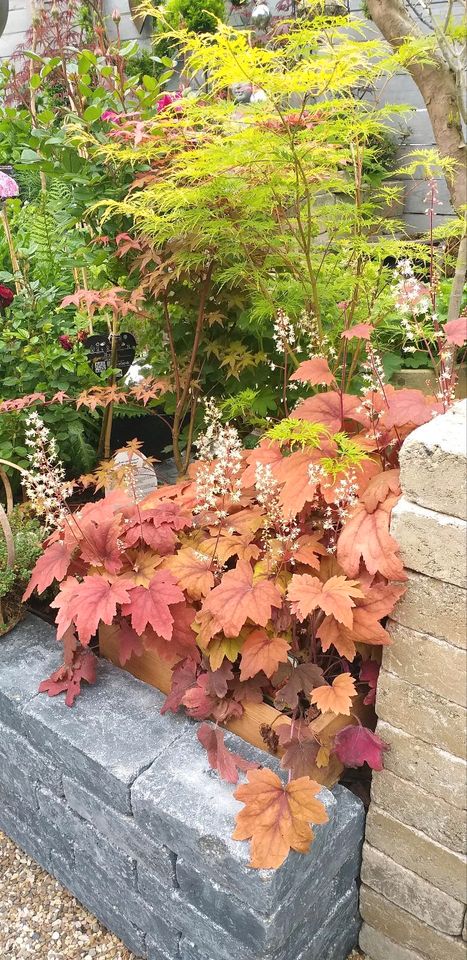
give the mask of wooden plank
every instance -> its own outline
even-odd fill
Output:
[[[224,726],[244,740],[267,753],[271,753],[266,746],[260,732],[260,727],[265,724],[275,727],[279,723],[291,724],[290,718],[281,713],[272,706],[266,703],[260,704],[246,703],[242,717],[228,720]],[[145,651],[140,657],[132,656],[123,668],[139,679],[155,687],[166,694],[170,691],[172,673],[171,668],[178,658],[173,659],[171,663],[163,660],[153,651]],[[352,717],[337,716],[326,714],[319,716],[311,725],[314,732],[321,738],[329,738],[350,723],[357,723],[357,715],[361,721],[369,711],[358,701],[355,705]],[[120,667],[118,656],[118,627],[101,625],[99,632],[101,655]],[[315,767],[310,775],[318,782],[331,788],[337,783],[344,767],[335,756],[331,756],[328,767],[324,768]]]

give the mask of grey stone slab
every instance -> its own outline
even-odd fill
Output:
[[[346,960],[350,951],[357,943],[361,920],[358,913],[356,888],[352,887],[338,902],[319,931],[307,943],[303,950],[297,945],[297,941],[293,939],[289,941],[277,952],[275,960]],[[190,936],[185,936],[181,938],[179,954],[180,960],[218,960],[218,950],[208,953],[200,949]],[[148,960],[152,960],[149,954]]]
[[[50,868],[50,850],[45,841],[34,829],[37,825],[37,812],[31,808],[27,810],[23,807],[24,819],[16,816],[11,808],[6,804],[4,796],[0,796],[0,829],[11,839],[27,854],[46,870]]]
[[[70,807],[88,822],[94,826],[100,835],[118,849],[147,865],[149,869],[166,883],[173,885],[174,879],[174,854],[159,841],[139,828],[131,816],[120,813],[101,801],[97,801],[96,797],[78,783],[65,777],[63,782],[66,797]]]
[[[79,849],[79,856],[84,855],[95,865],[110,875],[119,875],[129,887],[136,887],[136,859],[128,856],[102,836],[92,825],[85,821],[80,823],[77,837],[75,841],[75,851]]]
[[[158,960],[159,954],[172,958],[178,958],[179,954],[179,945],[182,936],[178,929],[155,914],[153,922],[151,935],[147,937],[148,960]]]
[[[177,860],[176,871],[182,895],[201,912],[222,926],[227,932],[253,950],[261,947],[262,953],[273,952],[276,946],[284,942],[297,928],[301,928],[293,935],[300,941],[303,930],[306,939],[321,928],[325,918],[336,902],[351,886],[358,873],[360,864],[360,848],[356,847],[352,859],[343,864],[337,874],[333,873],[338,867],[331,862],[327,872],[317,874],[310,883],[306,882],[284,900],[280,901],[276,910],[268,916],[258,913],[232,894],[231,890],[207,879],[205,875],[181,858]]]
[[[155,942],[148,939],[147,942],[147,960],[180,960],[180,954],[178,948],[176,953],[168,953],[155,943]]]
[[[231,840],[236,815],[242,807],[233,795],[235,787],[220,780],[215,772],[210,768],[207,756],[201,745],[190,732],[174,744],[166,754],[137,780],[132,789],[132,807],[136,822],[143,831],[162,842],[220,883],[226,882],[234,893],[257,910],[267,913],[277,901],[280,891],[301,881],[307,871],[311,870],[332,829],[332,818],[337,806],[336,798],[324,787],[320,794],[330,816],[330,823],[316,828],[316,839],[309,857],[291,853],[283,866],[276,871],[260,871],[249,868],[249,843]],[[225,741],[242,755],[247,756],[246,744],[231,734]],[[260,751],[255,751],[261,762],[274,767],[277,761]]]
[[[116,902],[114,898],[107,899],[103,890],[99,886],[99,873],[96,874],[95,881],[89,882],[89,874],[92,869],[92,863],[84,876],[79,866],[66,862],[58,853],[53,853],[51,857],[51,871],[61,885],[68,889],[84,907],[97,917],[104,927],[118,936],[122,941],[137,957],[146,958],[147,954],[144,931],[129,920],[126,912],[122,912],[120,904]],[[129,890],[129,902],[133,891]]]
[[[14,767],[19,768],[33,782],[38,781],[46,785],[58,794],[63,793],[60,771],[29,744],[26,738],[22,736],[10,727],[0,723],[0,762],[3,766],[5,762]]]
[[[61,657],[61,649],[55,638],[55,629],[35,616],[29,616],[1,640],[0,651],[0,721],[23,732],[22,710],[38,695],[38,688],[41,681],[49,676],[59,665]]]
[[[4,757],[0,761],[0,797],[4,797],[4,802],[9,804],[15,813],[21,816],[22,807],[38,809],[38,805],[36,797],[36,782],[30,778],[27,773]]]
[[[123,813],[131,813],[130,788],[135,779],[181,735],[189,722],[180,716],[160,716],[160,708],[164,699],[160,692],[109,663],[100,661],[97,684],[86,689],[73,708],[66,707],[63,698],[38,697],[27,706],[24,715],[29,738],[36,748],[51,758],[63,772],[82,782],[85,787]]]

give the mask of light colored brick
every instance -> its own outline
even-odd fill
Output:
[[[417,874],[457,900],[465,903],[467,892],[467,868],[465,856],[450,850],[418,830],[403,823],[381,809],[374,802],[370,805],[366,822],[366,839],[369,844],[392,858],[395,862],[408,869],[415,870]]]
[[[434,796],[417,786],[396,776],[387,770],[373,774],[372,791],[372,800],[382,809],[388,812],[397,819],[419,830],[443,845],[457,852],[464,853],[466,832],[464,817],[459,816],[459,809]]]
[[[466,749],[466,712],[465,708],[403,680],[382,668],[379,677],[376,704],[376,712],[381,719],[398,726],[415,737],[430,743],[435,743],[441,748],[461,758],[465,757]]]
[[[466,664],[467,656],[466,652],[432,636],[428,633],[413,630],[391,621],[388,628],[393,643],[384,649],[383,661],[385,669],[404,680],[465,707],[467,703]]]
[[[379,931],[365,923],[363,923],[360,933],[359,944],[361,948],[365,953],[367,960],[426,960],[421,954],[400,945],[391,940]]]
[[[365,885],[362,885],[360,895],[360,911],[365,922],[385,936],[391,941],[404,947],[408,950],[421,953],[423,958],[427,960],[465,960],[465,944],[462,939],[448,936],[419,920],[390,901]],[[399,960],[397,955],[393,959],[390,955],[383,960]]]
[[[464,588],[435,579],[408,569],[405,595],[398,601],[391,615],[391,619],[406,627],[423,632],[429,626],[430,634],[455,646],[465,649],[467,645],[467,593]]]
[[[459,402],[447,413],[437,417],[413,431],[404,442],[400,453],[401,481],[402,490],[406,498],[421,506],[449,515],[467,519],[467,424],[466,419],[467,401],[463,400]]]
[[[467,798],[466,793],[467,769],[465,760],[454,756],[432,744],[427,743],[379,719],[377,728],[377,732],[390,748],[385,754],[384,764],[385,768],[403,779],[410,781],[443,800],[465,811]]]
[[[392,514],[391,533],[400,546],[400,553],[405,567],[435,578],[465,587],[467,582],[466,575],[466,539],[467,525],[464,520],[442,514],[417,505],[402,497],[394,509]]]
[[[361,875],[362,882],[423,922],[448,935],[461,936],[464,914],[464,904],[450,896],[414,872],[401,865],[384,853],[365,842]]]

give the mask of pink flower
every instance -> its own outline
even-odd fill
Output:
[[[1,171],[0,172],[0,199],[4,200],[8,198],[17,197],[19,194],[19,187],[17,183],[13,178]]]
[[[120,119],[120,115],[111,109],[106,109],[101,115],[101,120],[116,123],[118,123]]]
[[[72,341],[68,335],[64,334],[58,337],[58,341],[64,350],[69,351],[73,349],[73,345]]]
[[[173,93],[167,93],[163,94],[161,98],[157,102],[157,112],[159,113],[174,102],[182,98],[182,93],[178,91]]]

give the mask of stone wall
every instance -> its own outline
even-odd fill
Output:
[[[361,802],[342,786],[320,792],[331,822],[318,828],[310,856],[291,853],[279,871],[257,871],[248,867],[249,844],[232,841],[235,815],[242,806],[233,797],[234,787],[219,780],[197,738],[197,724],[179,715],[160,715],[162,694],[108,663],[101,661],[97,686],[87,687],[73,708],[67,708],[62,699],[37,694],[39,681],[56,668],[61,655],[52,628],[31,617],[0,642],[0,828],[63,884],[137,955],[155,960],[344,960],[358,939],[359,924],[357,886],[363,835],[363,808]],[[277,767],[276,761],[230,734],[225,741],[243,756]]]
[[[367,819],[362,872],[361,911],[364,921],[359,943],[372,960],[464,960],[467,954],[465,829],[466,787],[466,552],[467,536],[466,465],[467,408],[465,400],[444,416],[440,416],[413,432],[403,446],[401,464],[403,497],[394,512],[392,530],[400,545],[408,576],[407,592],[395,610],[389,628],[394,643],[384,650],[377,697],[378,733],[389,745],[383,773],[374,773],[371,804]]]

